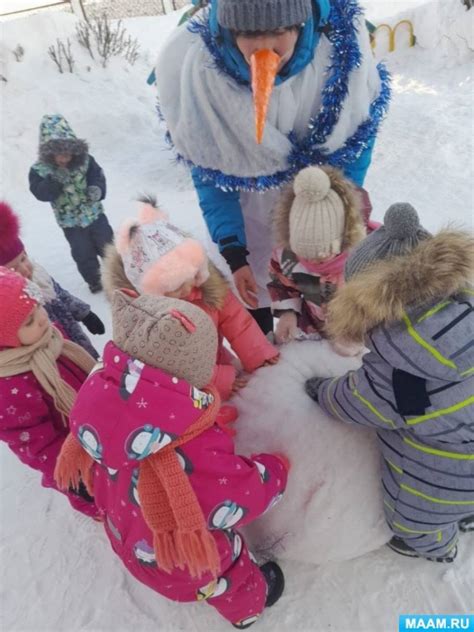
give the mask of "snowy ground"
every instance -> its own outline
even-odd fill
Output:
[[[143,57],[132,67],[115,60],[109,69],[101,69],[76,46],[76,73],[60,75],[45,52],[57,37],[73,37],[75,17],[64,13],[49,13],[0,24],[0,73],[8,80],[1,83],[1,150],[0,196],[10,201],[23,217],[23,238],[31,254],[49,269],[66,288],[89,301],[109,326],[108,308],[103,296],[90,297],[70,258],[66,243],[48,205],[36,201],[27,190],[27,173],[36,156],[38,125],[42,114],[62,112],[79,135],[88,139],[93,154],[105,170],[108,180],[107,214],[115,227],[135,210],[133,200],[139,192],[155,192],[176,222],[203,237],[204,229],[188,174],[175,164],[163,144],[154,112],[154,93],[145,83],[158,49],[178,19],[174,16],[129,19],[125,26],[141,41]],[[210,608],[200,605],[179,606],[168,602],[130,578],[110,550],[101,527],[71,512],[60,495],[39,488],[37,475],[21,466],[4,446],[0,448],[2,511],[0,521],[1,565],[1,628],[8,631],[119,630],[160,630],[164,632],[229,629]],[[387,206],[396,201],[410,201],[418,210],[426,227],[433,231],[449,222],[472,227],[473,193],[472,133],[472,90],[473,10],[466,13],[459,0],[446,0],[417,7],[421,2],[378,2],[366,0],[369,17],[384,4],[388,15],[413,18],[418,44],[414,49],[401,48],[388,59],[394,78],[394,96],[390,113],[381,131],[366,184],[373,198],[375,219],[381,219]],[[279,425],[294,459],[293,490],[295,496],[320,474],[338,490],[329,508],[313,503],[299,526],[295,515],[295,532],[308,543],[308,562],[321,562],[324,556],[317,546],[326,538],[328,559],[340,559],[369,549],[365,540],[367,521],[374,522],[374,542],[385,538],[368,486],[376,486],[376,466],[369,443],[356,436],[347,451],[367,450],[365,469],[356,466],[358,455],[343,451],[350,435],[336,441],[332,454],[325,418],[311,418],[298,386],[311,373],[343,372],[346,364],[315,345],[314,351],[287,349],[280,366],[259,372],[237,403],[242,410],[242,436],[262,443],[265,435],[253,436],[248,427],[260,423],[263,433],[273,419],[274,431],[268,433],[268,449],[277,446]],[[319,564],[288,560],[301,558],[294,543],[280,551],[288,583],[285,597],[258,622],[258,631],[390,632],[397,629],[398,614],[413,612],[440,613],[473,611],[474,538],[466,535],[461,541],[459,558],[451,568],[400,558],[383,548],[351,560]],[[299,444],[288,439],[288,426],[299,422]],[[25,49],[24,61],[17,63],[11,52],[20,43]],[[322,526],[330,511],[333,527],[329,535]],[[295,461],[305,437],[310,448]],[[364,497],[370,509],[356,506]]]

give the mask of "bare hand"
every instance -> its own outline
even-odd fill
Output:
[[[267,366],[276,365],[278,362],[280,358],[280,356],[279,354],[274,357],[269,359],[264,362],[263,366]]]
[[[247,385],[249,378],[247,377],[237,377],[234,382],[232,386],[232,393],[236,393]]]
[[[258,308],[257,291],[257,285],[251,269],[248,265],[237,270],[233,275],[236,287],[243,301],[252,309]]]
[[[298,333],[297,320],[297,314],[293,311],[285,311],[281,316],[278,321],[276,328],[275,335],[276,342],[279,344],[287,343],[296,338]]]

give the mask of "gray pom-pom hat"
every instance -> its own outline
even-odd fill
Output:
[[[389,207],[384,216],[384,224],[368,236],[356,246],[348,258],[345,267],[345,278],[348,280],[375,262],[410,253],[422,240],[429,238],[431,234],[420,225],[419,217],[415,209],[409,203],[395,203]]]

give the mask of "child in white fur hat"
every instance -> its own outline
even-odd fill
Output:
[[[274,228],[277,247],[273,251],[270,266],[271,281],[268,285],[274,315],[279,317],[275,335],[276,341],[281,344],[296,339],[319,339],[324,332],[327,305],[339,285],[343,283],[344,266],[349,250],[365,236],[365,228],[361,211],[362,204],[356,189],[338,170],[328,166],[322,167],[308,167],[299,172],[294,181],[283,193],[274,215]]]
[[[116,289],[131,289],[140,294],[171,297],[189,301],[202,308],[212,319],[219,333],[219,345],[213,382],[223,399],[228,399],[231,394],[246,384],[246,378],[238,376],[232,361],[234,357],[223,345],[223,338],[227,339],[245,371],[250,372],[266,364],[277,363],[279,351],[268,342],[258,325],[231,290],[227,281],[209,260],[201,244],[167,221],[166,215],[157,209],[155,200],[147,199],[138,219],[127,223],[122,228],[116,241],[117,246],[109,246],[103,269],[103,285],[110,298]]]

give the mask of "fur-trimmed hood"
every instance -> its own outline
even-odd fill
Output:
[[[86,141],[77,138],[70,125],[62,115],[45,115],[42,120],[40,126],[39,159],[42,162],[55,167],[54,155],[68,153],[72,154],[72,158],[67,169],[75,169],[81,166],[85,163],[88,153],[88,145]]]
[[[111,301],[114,291],[118,289],[130,289],[137,292],[136,289],[126,276],[122,259],[115,246],[111,244],[106,247],[105,255],[102,266],[102,283],[108,299]],[[223,275],[216,267],[213,263],[209,261],[209,277],[200,288],[202,290],[204,302],[212,308],[218,309],[222,309],[226,295],[229,289],[229,285]]]
[[[331,187],[343,201],[346,216],[342,246],[343,251],[350,249],[363,239],[366,233],[362,215],[362,201],[361,196],[354,185],[347,180],[341,171],[333,167],[325,165],[320,167],[329,177],[331,183]],[[272,220],[274,241],[277,246],[286,249],[290,249],[290,213],[295,197],[293,182],[284,187],[279,203],[274,211]]]
[[[466,232],[445,230],[421,242],[409,254],[378,262],[356,275],[338,290],[329,307],[327,330],[331,337],[351,342],[361,342],[369,331],[380,325],[389,325],[403,321],[408,313],[425,306],[429,307],[439,301],[453,296],[472,284],[474,269],[474,238]]]

